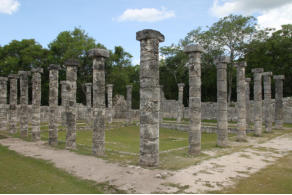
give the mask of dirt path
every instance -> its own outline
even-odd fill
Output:
[[[226,186],[234,184],[234,178],[247,177],[252,174],[269,165],[292,150],[292,134],[285,134],[262,144],[252,143],[250,147],[242,151],[203,161],[202,163],[177,171],[153,170],[146,169],[136,166],[123,166],[90,156],[81,155],[65,150],[57,150],[50,147],[41,142],[28,142],[15,138],[0,139],[0,144],[7,146],[12,150],[24,155],[46,160],[53,162],[56,167],[64,169],[70,173],[82,178],[101,182],[109,181],[110,184],[117,186],[117,188],[130,192],[141,193],[164,192],[173,193],[178,191],[188,193],[198,193],[213,190],[219,190]]]

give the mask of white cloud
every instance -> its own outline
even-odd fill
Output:
[[[8,14],[10,15],[18,10],[18,9],[20,5],[20,3],[16,0],[0,0],[0,13]]]
[[[162,8],[161,10],[153,8],[143,8],[141,9],[128,9],[124,11],[122,15],[117,18],[117,21],[121,22],[124,21],[129,21],[148,22],[155,22],[163,20],[170,18],[175,17],[175,15],[174,11],[168,10],[166,8]]]
[[[212,8],[210,10],[212,14],[218,17],[223,17],[233,13],[234,14],[240,14],[249,15],[256,14],[257,16],[259,26],[264,27],[273,27],[279,29],[282,24],[292,23],[292,0],[226,0],[222,1],[218,0],[214,0]]]

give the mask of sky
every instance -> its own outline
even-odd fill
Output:
[[[230,14],[252,15],[256,17],[260,28],[269,27],[273,27],[279,29],[282,24],[292,23],[292,0],[146,0],[39,0],[0,0],[0,45],[2,46],[14,40],[28,39],[33,38],[44,47],[47,48],[49,43],[53,41],[61,31],[72,30],[76,27],[82,28],[88,35],[112,50],[116,46],[122,46],[127,51],[133,55],[132,64],[139,64],[140,48],[139,42],[136,39],[136,32],[145,29],[154,29],[160,31],[165,37],[165,42],[161,43],[160,46],[166,46],[177,42],[186,36],[188,32],[198,27],[210,26],[220,18]]]

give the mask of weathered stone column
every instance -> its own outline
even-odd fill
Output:
[[[87,123],[89,128],[91,128],[93,123],[92,122],[92,100],[91,102],[92,96],[92,83],[85,83],[86,93],[86,99],[87,115]]]
[[[246,95],[245,93],[246,101],[246,118],[247,126],[249,126],[250,128],[252,121],[250,106],[250,84],[251,78],[246,78],[245,81],[245,91]]]
[[[189,116],[190,120],[189,139],[189,154],[193,155],[197,155],[200,153],[201,149],[201,55],[203,51],[202,47],[198,45],[189,45],[184,48],[184,52],[188,54],[189,60],[188,58],[189,76]]]
[[[49,67],[49,138],[48,142],[50,145],[54,145],[54,146],[58,144],[58,130],[57,121],[58,113],[57,115],[58,105],[58,86],[59,72],[60,66],[52,64]]]
[[[66,126],[67,130],[66,137],[66,149],[76,149],[76,99],[77,82],[76,84],[77,78],[77,68],[79,64],[78,60],[72,59],[70,59],[65,62],[66,70],[66,96],[65,100],[66,106],[65,105],[66,121]]]
[[[163,89],[163,85],[160,85],[160,108],[159,119],[161,124],[163,121],[163,110],[161,109],[163,109],[162,105],[163,107],[164,94]]]
[[[40,121],[41,123],[40,114],[41,96],[41,73],[43,73],[43,69],[41,68],[33,68],[31,72],[32,72],[32,118],[31,122],[32,134],[32,140],[39,140],[41,139],[40,134]]]
[[[283,127],[283,80],[285,79],[284,75],[274,75],[273,78],[275,81],[275,128],[278,129],[282,129]]]
[[[176,122],[179,123],[180,123],[183,117],[183,111],[184,107],[183,102],[183,95],[184,83],[178,83],[178,105],[177,114],[177,118]]]
[[[6,130],[7,128],[7,114],[8,113],[7,106],[7,84],[8,78],[6,77],[0,77],[0,131],[2,130]]]
[[[65,103],[66,99],[66,81],[60,81],[61,89],[61,104],[62,108],[61,115],[61,122],[63,127],[67,126],[66,125],[66,114],[65,110],[66,102]]]
[[[127,108],[128,112],[127,117],[127,123],[130,124],[133,122],[132,119],[132,85],[128,85],[126,86],[127,88]]]
[[[104,155],[105,147],[105,60],[109,57],[109,53],[107,50],[103,49],[97,49],[97,48],[89,51],[89,56],[93,58],[93,104],[94,118],[93,135],[92,140],[93,142],[92,151],[94,155],[100,156]]]
[[[20,77],[16,74],[11,74],[8,76],[10,83],[10,89],[9,104],[10,102],[9,109],[9,132],[12,134],[16,134],[17,132],[17,79]]]
[[[272,130],[272,115],[273,111],[272,110],[271,93],[271,80],[272,72],[265,72],[261,75],[263,75],[264,87],[264,113],[265,127],[265,131],[267,132],[271,132]]]
[[[222,56],[217,59],[217,88],[217,145],[220,147],[224,147],[228,146],[228,119],[227,92],[227,63],[229,63],[229,58],[225,56]]]
[[[20,82],[20,117],[19,115],[20,122],[20,136],[23,137],[27,137],[28,135],[28,76],[32,75],[31,74],[29,71],[19,71],[18,74],[19,74]]]
[[[159,125],[160,103],[160,97],[159,74],[159,42],[164,42],[164,36],[158,31],[147,29],[136,32],[136,40],[140,41],[140,165],[149,166],[157,166],[159,163]]]
[[[113,110],[112,112],[113,106],[112,98],[113,94],[112,96],[113,92],[113,84],[108,84],[106,85],[107,87],[107,93],[108,109],[109,113],[108,114],[109,118],[107,119],[109,119],[108,123],[112,123],[113,113],[112,114]]]
[[[254,68],[256,69],[252,69],[252,71],[254,74],[254,121],[255,135],[257,136],[261,136],[262,134],[262,78],[263,68]]]
[[[237,64],[237,112],[238,116],[237,125],[237,141],[246,141],[246,111],[246,89],[245,72],[246,62],[241,62]]]

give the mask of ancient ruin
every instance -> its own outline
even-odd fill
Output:
[[[246,105],[246,120],[247,126],[248,128],[251,124],[252,120],[251,121],[252,117],[249,115],[251,115],[250,102],[250,86],[251,78],[245,78],[245,91],[246,95],[245,93],[246,101],[245,99]]]
[[[132,111],[131,113],[132,107],[132,87],[134,86],[130,85],[128,85],[126,86],[127,90],[127,108],[128,112],[127,117],[127,123],[130,124],[132,123]]]
[[[282,129],[283,127],[283,80],[285,79],[284,75],[274,75],[273,78],[275,81],[275,128],[278,129]]]
[[[17,74],[11,74],[7,77],[9,78],[10,86],[9,106],[9,132],[12,134],[16,134],[17,132],[17,81],[19,77]]]
[[[183,95],[184,83],[178,83],[178,106],[177,110],[178,108],[177,117],[177,123],[180,123],[183,117],[183,107],[184,109],[183,100]]]
[[[5,130],[7,127],[7,117],[6,112],[7,96],[7,84],[8,78],[6,77],[0,77],[0,131],[3,130]]]
[[[273,113],[271,101],[271,80],[272,72],[264,72],[263,75],[264,94],[264,101],[263,108],[264,116],[265,132],[271,132],[272,130],[272,113]]]
[[[113,110],[112,112],[113,104],[113,84],[108,84],[106,85],[107,89],[107,93],[108,109],[109,113],[108,114],[108,120],[109,118],[108,122],[111,123],[112,123],[113,117]]]

